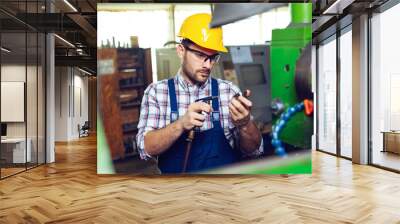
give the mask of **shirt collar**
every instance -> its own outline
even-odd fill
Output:
[[[209,78],[200,86],[191,84],[189,81],[185,80],[179,70],[176,76],[176,80],[177,78],[178,82],[183,88],[188,89],[193,88],[193,87],[201,89],[201,90],[208,86],[210,82],[211,76],[210,74]]]

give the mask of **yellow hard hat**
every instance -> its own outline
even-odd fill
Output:
[[[190,16],[185,19],[180,29],[178,36],[179,37],[190,40],[196,44],[202,47],[222,52],[228,52],[228,50],[224,47],[223,42],[222,28],[221,27],[209,29],[209,25],[211,21],[211,15],[204,13],[200,13],[196,14]]]

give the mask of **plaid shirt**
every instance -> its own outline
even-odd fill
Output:
[[[171,111],[168,90],[168,80],[166,79],[149,85],[145,90],[141,105],[140,117],[138,127],[138,133],[136,138],[139,154],[142,159],[147,159],[152,157],[146,153],[144,146],[144,136],[149,131],[160,129],[170,124],[170,115]],[[218,79],[219,89],[220,120],[226,138],[232,147],[239,145],[239,135],[238,130],[233,124],[229,114],[229,109],[228,105],[235,94],[240,92],[240,89],[229,81]],[[196,99],[206,97],[211,95],[210,77],[202,86],[193,85],[185,80],[179,73],[174,78],[178,104],[179,116],[183,116],[191,103],[195,102]],[[199,131],[204,131],[212,128],[212,123],[211,116],[207,115],[205,121]],[[259,149],[247,156],[255,156],[260,155],[263,151],[263,142],[262,141]]]

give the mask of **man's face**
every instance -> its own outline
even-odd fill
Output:
[[[188,77],[193,84],[200,84],[205,82],[209,78],[212,68],[219,56],[217,51],[201,47],[194,44],[191,44],[187,46],[180,44],[177,48],[178,54],[182,60],[182,69],[183,73]]]

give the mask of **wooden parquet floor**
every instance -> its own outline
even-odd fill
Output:
[[[56,163],[42,166],[21,174],[0,181],[0,223],[222,223],[379,223],[400,223],[400,175],[368,166],[352,165],[351,162],[318,152],[313,152],[313,175],[273,176],[217,176],[167,177],[97,176],[96,171],[96,141],[94,137],[90,137],[66,144],[56,144]]]

